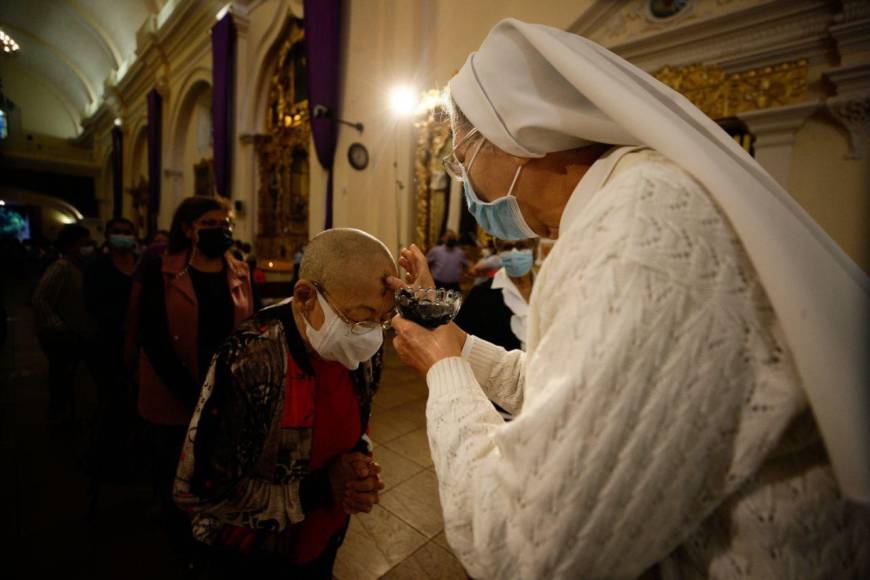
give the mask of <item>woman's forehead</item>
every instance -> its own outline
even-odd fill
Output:
[[[229,218],[229,213],[227,210],[219,209],[213,209],[215,210],[210,210],[199,217],[198,220],[220,220]]]

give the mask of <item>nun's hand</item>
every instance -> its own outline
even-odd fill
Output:
[[[404,248],[400,251],[399,264],[406,272],[404,280],[390,276],[387,281],[390,286],[394,291],[403,287],[422,288],[435,288],[434,280],[429,269],[426,257],[416,244],[412,244],[408,247]]]
[[[393,343],[402,361],[425,376],[434,364],[445,358],[460,356],[467,336],[456,324],[452,323],[430,330],[397,315],[391,321],[392,327],[397,333]]]

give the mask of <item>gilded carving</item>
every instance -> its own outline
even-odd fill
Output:
[[[807,89],[808,64],[806,60],[798,61],[733,73],[725,73],[719,66],[695,64],[681,67],[665,67],[654,74],[657,79],[679,92],[712,119],[721,119],[745,112],[794,104],[804,100]]]
[[[416,204],[416,242],[420,248],[428,248],[434,245],[440,234],[447,209],[450,181],[444,170],[441,158],[449,152],[451,143],[451,131],[447,115],[441,107],[436,107],[426,112],[426,117],[417,123],[418,135],[415,160]]]
[[[301,21],[291,18],[283,40],[277,51],[277,58],[271,75],[266,124],[269,133],[256,136],[254,140],[259,172],[257,255],[262,258],[286,259],[293,256],[296,251],[308,238],[309,180],[309,147],[311,136],[305,76],[305,62]]]

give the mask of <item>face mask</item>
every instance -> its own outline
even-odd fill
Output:
[[[349,370],[356,370],[360,363],[371,359],[377,352],[383,343],[383,332],[380,326],[364,334],[352,334],[351,327],[338,316],[318,291],[317,298],[325,318],[323,324],[319,330],[315,329],[304,318],[306,326],[306,334],[312,347],[322,359],[338,362]]]
[[[197,230],[197,248],[206,256],[212,258],[217,258],[223,256],[226,251],[232,246],[233,242],[231,232],[225,228],[221,227],[205,228]]]
[[[519,250],[515,249],[510,251],[500,253],[499,255],[502,265],[505,269],[509,277],[522,277],[530,271],[534,262],[533,254],[531,249]]]
[[[114,249],[123,251],[133,249],[137,243],[133,235],[113,234],[108,237],[108,245]]]
[[[517,200],[513,195],[513,190],[522,170],[523,166],[518,167],[513,181],[506,196],[491,202],[484,202],[476,194],[472,188],[468,174],[480,150],[479,145],[467,168],[461,166],[465,197],[468,209],[480,226],[487,232],[494,237],[505,240],[518,240],[539,237],[528,225],[522,215]]]

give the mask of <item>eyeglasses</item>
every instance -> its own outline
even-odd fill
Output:
[[[477,128],[473,128],[457,143],[453,147],[450,153],[442,158],[443,165],[447,173],[454,179],[461,181],[463,180],[462,164],[456,156],[456,151],[464,144],[468,142],[473,137],[481,134]]]
[[[221,227],[228,230],[232,230],[234,226],[234,222],[229,218],[222,219],[202,219],[197,221],[196,223],[203,228],[214,228]]]
[[[397,312],[395,308],[391,309],[384,320],[376,321],[369,320],[363,321],[355,321],[351,319],[340,310],[332,301],[327,292],[319,282],[311,282],[315,287],[323,296],[326,301],[340,319],[350,326],[351,333],[355,335],[364,335],[380,327],[384,332],[390,330],[391,326],[391,319],[395,316]]]

